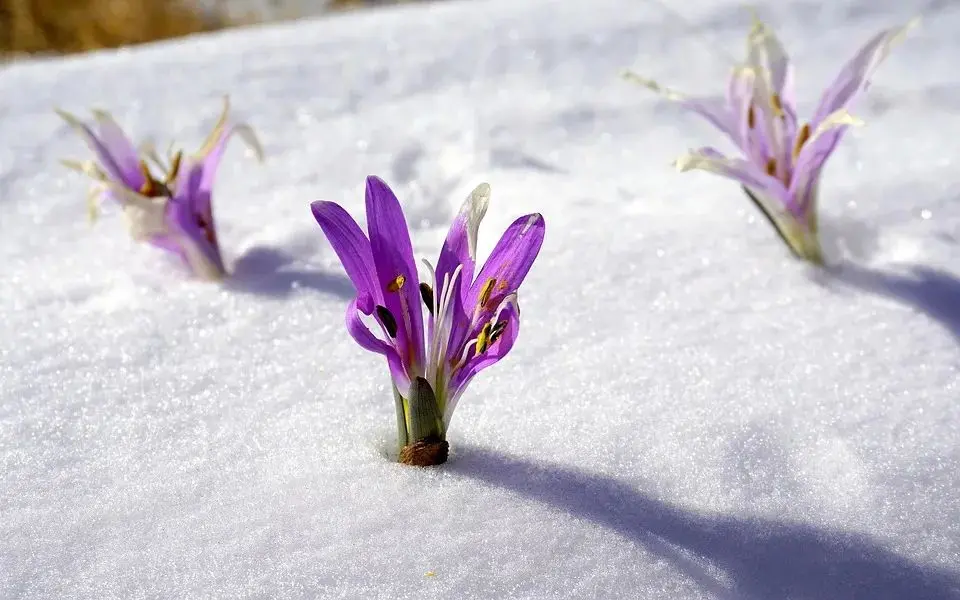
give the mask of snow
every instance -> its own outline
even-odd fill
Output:
[[[911,6],[891,0],[771,3],[758,7],[796,60],[801,111],[807,115],[842,61],[873,33],[922,13],[925,24],[892,52],[856,112],[868,125],[849,134],[827,170],[822,193],[825,236],[837,269],[818,274],[795,261],[734,185],[707,174],[677,174],[669,162],[688,148],[723,141],[700,121],[616,76],[626,66],[688,92],[721,92],[730,54],[739,58],[751,16],[733,0],[692,0],[681,5],[686,24],[654,3],[631,0],[479,0],[416,5],[231,31],[127,50],[7,65],[0,81],[0,598],[693,598],[926,600],[960,598],[960,265],[956,141],[960,136],[960,80],[956,68],[960,7],[944,1]],[[343,328],[343,313],[353,289],[307,208],[311,200],[333,199],[361,218],[364,176],[377,173],[394,186],[405,205],[418,255],[434,259],[450,218],[476,183],[489,181],[494,196],[479,238],[482,255],[515,216],[539,210],[547,220],[547,242],[521,292],[523,330],[510,356],[474,381],[452,419],[450,463],[432,470],[390,463],[395,425],[386,365],[354,344]],[[106,108],[135,136],[196,147],[217,115],[222,93],[261,136],[268,162],[258,166],[236,143],[222,163],[215,200],[221,242],[236,274],[223,286],[195,282],[157,250],[132,244],[115,212],[91,227],[85,220],[85,181],[55,161],[88,156],[85,146],[52,111]]]

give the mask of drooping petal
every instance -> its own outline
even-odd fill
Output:
[[[119,128],[105,113],[95,113],[105,135],[99,136],[95,134],[91,128],[75,116],[62,110],[56,109],[57,114],[67,122],[72,128],[78,132],[96,156],[100,167],[111,179],[135,191],[140,190],[146,180],[139,168],[139,159],[136,150]],[[107,117],[107,121],[102,120],[101,117]]]
[[[915,18],[903,26],[884,30],[869,40],[843,68],[837,77],[823,94],[811,124],[815,127],[829,115],[842,108],[848,108],[861,92],[866,89],[875,70],[886,58],[894,45],[903,40],[908,32],[919,24],[920,18]]]
[[[682,156],[674,163],[679,172],[694,170],[701,170],[716,174],[739,182],[750,187],[760,189],[765,191],[785,204],[789,205],[790,201],[786,193],[786,189],[781,181],[763,172],[754,164],[746,160],[729,158],[714,149],[705,147]]]
[[[327,201],[317,201],[310,204],[312,213],[340,260],[348,276],[359,294],[366,293],[376,299],[380,299],[380,286],[378,282],[369,240],[354,219],[338,204]]]
[[[424,360],[423,325],[418,275],[414,259],[412,245],[407,224],[399,202],[390,188],[379,178],[372,176],[367,178],[366,193],[366,207],[368,231],[373,259],[380,288],[384,291],[384,305],[396,319],[398,327],[397,340],[406,364],[415,370],[423,368]]]
[[[629,80],[639,84],[662,96],[666,99],[677,103],[683,107],[699,115],[730,138],[739,146],[740,142],[736,118],[721,98],[695,98],[689,97],[675,90],[662,86],[657,82],[629,71],[623,75]]]
[[[479,305],[482,299],[487,306],[494,306],[506,295],[517,290],[533,264],[543,243],[545,231],[545,222],[541,214],[533,213],[518,218],[507,228],[492,251],[467,295],[465,308],[469,312]],[[485,292],[486,287],[492,288]]]
[[[410,380],[404,369],[401,359],[396,350],[392,345],[380,339],[373,334],[362,320],[361,313],[369,316],[373,312],[374,300],[372,296],[365,292],[361,292],[358,297],[351,301],[346,310],[345,321],[348,332],[351,336],[362,348],[385,356],[387,360],[393,382],[401,390],[407,390],[410,384]]]
[[[498,321],[505,321],[505,328],[499,338],[481,354],[472,356],[459,370],[454,373],[449,383],[448,390],[449,397],[444,408],[444,422],[447,427],[459,399],[472,379],[481,371],[499,361],[507,355],[512,348],[518,336],[520,323],[518,302],[515,300],[503,309],[498,317]]]
[[[451,226],[441,249],[436,269],[436,286],[442,286],[446,277],[453,273],[458,265],[462,265],[462,269],[456,285],[459,287],[460,282],[466,282],[467,287],[472,282],[475,271],[477,238],[479,226],[487,211],[491,192],[489,184],[481,183],[471,193],[462,206]]]

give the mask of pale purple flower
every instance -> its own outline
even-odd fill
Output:
[[[757,20],[748,36],[746,63],[734,67],[728,86],[725,100],[710,98],[690,98],[629,72],[627,76],[698,114],[726,135],[741,151],[743,158],[732,158],[711,147],[703,147],[678,159],[675,164],[680,171],[705,170],[740,182],[747,194],[765,214],[794,253],[804,259],[822,265],[823,258],[818,236],[817,215],[818,189],[823,166],[850,125],[861,123],[847,112],[861,93],[869,87],[871,76],[897,42],[917,23],[916,19],[904,26],[882,31],[870,39],[842,69],[834,81],[822,95],[813,117],[808,123],[801,123],[796,115],[793,84],[793,67],[781,43],[766,25]]]
[[[366,182],[366,207],[368,238],[354,220],[338,203],[319,201],[311,204],[311,210],[358,292],[346,311],[347,332],[364,348],[386,357],[395,391],[401,448],[430,438],[443,444],[442,456],[431,464],[438,464],[446,459],[445,434],[455,407],[470,381],[482,370],[502,359],[514,345],[520,326],[518,289],[539,253],[546,225],[540,213],[519,217],[506,230],[477,274],[476,255],[478,227],[488,208],[490,187],[483,183],[470,194],[450,228],[435,266],[424,260],[427,276],[423,282],[418,275],[409,232],[400,203],[389,187],[378,178],[370,176]]]
[[[246,124],[228,124],[229,103],[225,98],[223,111],[216,125],[199,151],[186,157],[181,150],[172,155],[165,165],[149,144],[137,149],[109,114],[102,111],[93,111],[95,126],[87,125],[71,114],[58,110],[58,114],[72,127],[79,132],[95,155],[95,159],[81,162],[63,161],[65,165],[91,177],[96,181],[88,198],[91,218],[95,218],[100,204],[105,201],[118,204],[126,218],[133,239],[148,242],[175,255],[199,278],[215,280],[226,274],[214,220],[211,198],[216,171],[229,139],[233,133],[240,134],[260,159],[263,153],[253,132]],[[154,175],[148,160],[164,174],[160,176]]]

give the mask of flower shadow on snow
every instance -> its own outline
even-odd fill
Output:
[[[662,502],[614,478],[584,473],[562,466],[534,462],[476,447],[460,447],[457,459],[448,466],[450,471],[524,496],[610,529],[670,561],[715,597],[760,600],[787,598],[846,600],[960,600],[960,572],[920,564],[895,554],[864,534],[819,528],[808,524],[769,519],[704,515]],[[724,572],[728,585],[713,574],[718,568]]]
[[[295,261],[294,257],[278,249],[267,247],[253,247],[240,256],[234,264],[232,276],[228,279],[228,287],[236,291],[271,297],[286,297],[298,288],[307,288],[344,299],[351,300],[355,295],[354,287],[348,278],[342,275],[310,270],[291,268]]]
[[[904,273],[899,273],[873,269],[850,263],[825,270],[825,276],[857,289],[894,300],[917,309],[946,327],[960,343],[960,278],[950,273],[928,267],[916,265],[908,267]],[[818,276],[819,281],[823,282],[823,276]]]

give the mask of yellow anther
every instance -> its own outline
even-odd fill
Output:
[[[488,321],[481,330],[477,338],[476,349],[476,354],[481,354],[486,351],[490,343],[490,337],[491,325]]]
[[[139,163],[139,169],[144,178],[144,182],[138,191],[142,195],[150,197],[155,195],[155,187],[153,178],[148,166],[142,159]]]
[[[488,278],[483,285],[480,292],[478,302],[481,307],[486,306],[490,299],[495,286],[498,281],[494,278]]]
[[[771,106],[773,109],[776,116],[782,118],[785,116],[782,104],[781,99],[778,94],[773,94],[771,97]]]
[[[772,158],[767,161],[766,168],[766,173],[771,176],[775,176],[777,164],[775,159]]]
[[[405,283],[405,276],[399,273],[393,281],[389,283],[387,287],[388,291],[395,293],[400,291],[403,287]]]
[[[811,133],[810,124],[804,124],[799,131],[795,140],[793,151],[793,158],[796,160],[804,144],[809,140]]]

